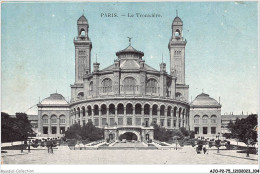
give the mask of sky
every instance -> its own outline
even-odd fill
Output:
[[[128,47],[128,37],[133,37],[132,46],[138,50],[144,52],[144,59],[147,64],[159,70],[159,65],[162,61],[162,53],[169,73],[170,61],[168,43],[172,33],[171,25],[178,9],[178,15],[184,23],[183,36],[187,41],[185,56],[185,66],[186,82],[189,86],[189,98],[193,100],[198,95],[203,92],[218,100],[222,105],[222,114],[227,113],[239,114],[244,113],[258,113],[258,43],[257,2],[152,2],[126,3],[120,2],[78,3],[7,3],[3,2],[1,12],[1,110],[10,114],[17,112],[24,112],[29,108],[56,91],[69,100],[71,94],[70,86],[75,80],[75,53],[73,40],[77,35],[77,20],[84,12],[89,24],[89,36],[92,42],[92,63],[97,58],[101,69],[111,65],[116,57],[115,52]],[[144,14],[159,14],[163,17],[151,18],[125,17],[129,14],[139,13]],[[101,17],[101,13],[116,13],[120,17]]]

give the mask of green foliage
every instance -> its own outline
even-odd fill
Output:
[[[185,129],[187,128],[181,127],[180,129],[181,133],[185,136],[189,136],[189,131],[187,130]]]
[[[253,115],[249,115],[247,118],[243,119],[236,119],[235,123],[229,122],[228,126],[227,126],[230,131],[231,131],[232,137],[238,139],[238,140],[243,142],[247,144],[255,144],[257,141],[257,133],[258,132],[254,131],[254,127],[258,124],[257,121],[257,115],[255,114],[251,114]]]
[[[216,148],[221,147],[221,142],[220,144],[221,140],[215,140],[215,146],[218,147]]]
[[[185,146],[184,145],[184,140],[179,140],[178,142],[181,147]]]
[[[70,127],[68,129],[65,133],[65,138],[69,139],[84,140],[93,141],[100,140],[104,138],[104,130],[96,127],[91,123],[93,122],[88,122],[88,123],[82,126],[82,127],[78,124],[74,124]]]
[[[75,139],[69,139],[67,140],[69,148],[70,146],[73,147],[77,144],[77,140]]]
[[[7,113],[1,112],[1,141],[3,142],[22,141],[26,139],[30,136],[33,136],[34,134],[32,127],[28,119],[27,114],[23,113],[16,113],[16,117],[10,117]]]
[[[159,127],[157,124],[152,125],[154,126],[154,139],[165,142],[172,141],[173,136],[174,137],[177,137],[181,139],[183,138],[183,135],[181,131],[179,130],[167,130],[164,128]]]
[[[80,132],[81,134],[81,126],[78,124],[74,124],[70,127],[69,127],[67,131],[65,131],[65,138],[70,139],[81,139]]]
[[[190,131],[189,134],[190,138],[193,139],[195,138],[195,132],[194,131]]]
[[[224,133],[223,136],[224,137],[228,139],[233,138],[232,134],[230,133]]]

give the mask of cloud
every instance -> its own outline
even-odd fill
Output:
[[[243,1],[235,1],[236,6],[238,4],[245,4],[245,2]]]

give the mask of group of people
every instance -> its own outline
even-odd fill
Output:
[[[197,144],[195,147],[197,154],[203,153],[202,152],[202,150],[204,154],[208,154],[209,148],[209,143],[207,142],[204,144],[205,143],[201,144]]]

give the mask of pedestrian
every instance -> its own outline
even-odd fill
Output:
[[[206,145],[204,143],[202,147],[204,154],[205,154],[207,150],[206,147]]]
[[[45,144],[48,150],[48,153],[50,153],[50,148],[49,144],[47,140],[45,140]]]
[[[51,142],[50,145],[50,153],[53,154],[53,142]]]
[[[197,145],[199,144],[195,145],[195,149],[197,154],[200,154],[199,145]]]
[[[30,153],[30,141],[29,139],[28,148],[28,153]]]
[[[209,149],[209,142],[207,142],[206,145],[206,151],[208,155]]]

